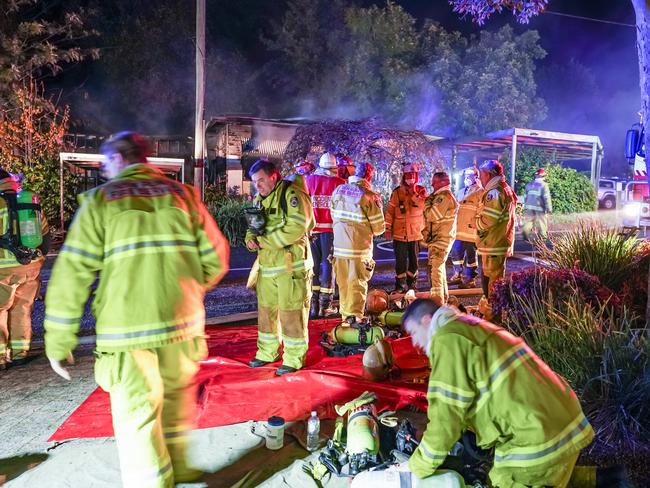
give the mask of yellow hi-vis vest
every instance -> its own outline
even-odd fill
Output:
[[[373,236],[378,236],[384,233],[385,227],[381,197],[370,189],[370,184],[365,180],[351,175],[348,183],[337,187],[334,191],[330,203],[331,213],[333,221],[334,245],[334,257],[352,259],[360,259],[365,260],[372,259],[373,253]]]
[[[498,176],[489,181],[485,188],[485,192],[482,197],[476,217],[477,239],[477,250],[480,255],[511,255],[514,242],[515,228],[515,212],[517,197],[503,177]]]
[[[587,446],[593,440],[594,432],[582,411],[578,398],[565,380],[553,372],[530,348],[522,339],[495,325],[471,316],[462,314],[452,307],[443,306],[433,315],[431,326],[438,330],[433,334],[428,351],[431,370],[427,392],[429,422],[419,446],[409,461],[409,467],[418,477],[426,477],[434,473],[463,431],[468,429],[476,434],[478,445],[484,448],[495,448],[495,467],[527,468],[558,463]]]
[[[192,188],[169,179],[149,164],[133,164],[128,166],[114,179],[86,193],[78,210],[53,269],[46,296],[45,329],[46,354],[50,359],[65,359],[77,344],[76,334],[92,284],[99,273],[99,281],[92,307],[96,320],[96,350],[107,352],[154,348],[204,335],[204,293],[218,282],[228,270],[229,246],[213,219]]]
[[[424,218],[425,220],[423,234],[424,239],[428,244],[429,249],[433,249],[448,253],[456,237],[456,213],[458,208],[458,204],[451,190],[450,186],[446,186],[431,194],[425,201]]]
[[[468,187],[463,188],[457,195],[457,199],[459,203],[459,207],[457,217],[457,221],[456,240],[475,243],[477,237],[476,222],[476,218],[480,202],[484,193],[483,187],[477,182]]]
[[[284,180],[278,182],[270,194],[264,197],[258,194],[254,201],[255,205],[263,210],[265,217],[265,230],[263,235],[256,238],[261,247],[258,252],[260,272],[260,276],[271,277],[284,273],[311,269],[313,265],[308,237],[310,232],[314,227],[314,217],[310,198],[303,185]],[[246,236],[247,242],[255,238],[249,231]],[[286,216],[282,208],[286,205]],[[287,204],[280,202],[284,198]]]

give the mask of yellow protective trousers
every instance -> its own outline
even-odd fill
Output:
[[[341,316],[344,321],[348,317],[353,316],[360,320],[364,317],[364,313],[369,281],[372,277],[375,264],[372,259],[351,259],[336,257],[334,261],[334,267],[336,279],[339,289],[339,307]]]
[[[431,298],[438,306],[442,305],[446,303],[449,295],[448,290],[446,270],[446,262],[449,253],[429,246],[428,261],[430,271],[431,283],[431,291],[430,289]]]
[[[487,290],[484,290],[484,293],[489,292],[491,285],[497,280],[505,276],[506,256],[504,255],[481,255],[480,258],[483,278],[487,278]],[[489,298],[487,294],[485,298]]]
[[[580,453],[578,452],[569,456],[563,461],[557,462],[550,465],[546,465],[526,467],[493,468],[489,473],[490,480],[494,488],[543,488],[547,487],[560,488],[564,488],[568,486],[576,462]]]
[[[526,240],[531,241],[535,239],[536,235],[545,240],[548,236],[548,225],[547,214],[544,212],[540,212],[532,210],[526,210],[524,217],[525,222],[522,227],[522,232],[523,236]]]
[[[153,349],[132,350],[112,353],[96,352],[95,378],[100,387],[110,394],[114,430],[120,464],[122,481],[125,488],[172,488],[175,483],[195,480],[202,473],[189,466],[187,458],[188,434],[195,427],[197,386],[196,375],[199,368],[198,361],[207,357],[207,348],[204,337],[172,344]]]
[[[303,368],[308,348],[308,318],[311,295],[311,270],[296,271],[292,273],[286,272],[266,277],[261,269],[257,283],[258,313],[258,334],[256,358],[263,361],[270,362],[278,361],[280,354],[280,342],[284,349],[282,357],[284,365],[298,369]]]
[[[43,261],[36,261],[29,264],[12,267],[0,268],[0,363],[5,361],[8,352],[11,351],[11,359],[17,359],[25,357],[29,351],[32,333],[31,315],[34,301],[40,289],[39,276]]]

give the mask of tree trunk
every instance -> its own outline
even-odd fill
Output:
[[[650,168],[647,167],[650,160],[650,0],[632,0],[636,16],[637,45],[639,66],[642,113],[642,121],[645,131],[646,170],[648,181],[650,187]],[[648,293],[648,299],[646,307],[646,326],[650,328],[650,270],[649,268],[647,289]]]

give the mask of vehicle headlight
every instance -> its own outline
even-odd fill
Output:
[[[623,212],[624,216],[628,217],[635,218],[639,216],[641,212],[641,203],[639,202],[634,202],[626,204],[623,208]]]

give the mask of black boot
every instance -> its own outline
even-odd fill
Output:
[[[408,290],[414,290],[416,293],[417,291],[417,284],[416,286],[417,280],[417,276],[413,277],[407,277],[407,283],[406,281],[407,289]]]
[[[396,278],[395,283],[395,289],[392,291],[395,293],[404,293],[407,291],[406,280],[405,278]]]
[[[320,313],[319,304],[319,295],[321,295],[317,292],[314,292],[311,299],[309,318],[313,320],[318,318]]]
[[[329,318],[337,314],[337,310],[331,306],[332,298],[332,294],[325,293],[321,293],[319,300],[319,306],[320,310],[319,315],[322,318]]]

